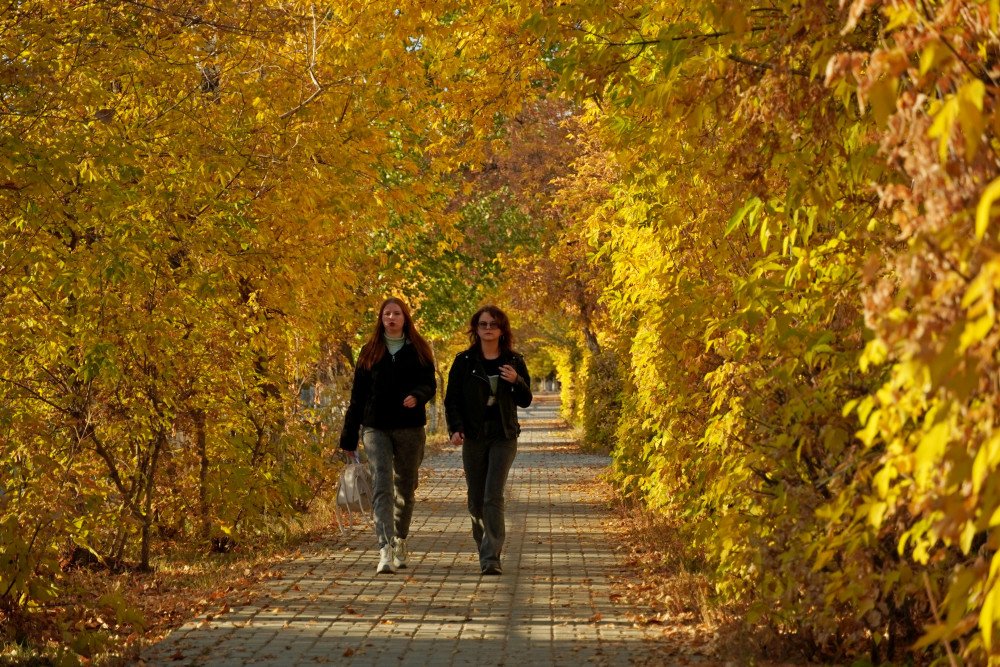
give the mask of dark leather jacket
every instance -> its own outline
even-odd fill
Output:
[[[352,388],[350,403],[346,413],[339,448],[351,452],[357,449],[361,425],[383,430],[422,426],[426,424],[425,405],[436,393],[436,380],[433,365],[421,363],[415,347],[407,341],[393,356],[387,352],[371,369],[356,368]],[[417,398],[419,404],[413,408],[404,407],[403,402],[409,394]]]
[[[462,432],[468,439],[481,437],[487,400],[491,394],[490,384],[478,349],[471,348],[457,355],[451,367],[444,401],[449,433]],[[497,394],[497,402],[505,437],[509,439],[516,439],[520,431],[516,407],[528,408],[532,400],[529,375],[522,356],[512,352],[501,356],[500,365],[512,365],[519,377],[514,384],[500,379]]]

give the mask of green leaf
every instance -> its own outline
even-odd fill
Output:
[[[757,211],[762,205],[761,199],[753,197],[737,210],[730,219],[725,229],[724,236],[728,236],[746,217],[751,210]]]

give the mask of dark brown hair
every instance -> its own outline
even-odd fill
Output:
[[[385,330],[382,316],[386,307],[391,304],[398,305],[403,313],[404,319],[403,334],[415,347],[421,362],[426,365],[433,365],[433,355],[430,345],[417,331],[407,305],[400,299],[395,297],[389,297],[380,305],[376,326],[372,334],[361,350],[357,364],[364,369],[369,369],[386,355],[387,349],[384,338]]]
[[[481,354],[481,342],[478,333],[478,325],[480,316],[486,313],[490,314],[499,326],[501,334],[499,341],[499,346],[501,354],[505,354],[512,351],[513,341],[509,319],[503,311],[494,305],[487,305],[482,307],[474,313],[470,320],[468,333],[470,341],[470,349],[474,349]]]

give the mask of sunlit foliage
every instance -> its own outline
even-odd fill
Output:
[[[654,509],[685,520],[692,548],[714,566],[720,598],[748,606],[752,621],[801,636],[826,659],[996,661],[1000,607],[1000,464],[997,290],[1000,285],[999,4],[994,0],[744,2],[697,0],[460,3],[29,0],[0,9],[0,467],[0,611],[29,609],[54,595],[67,557],[148,567],[156,539],[237,540],[278,531],[308,507],[332,473],[330,456],[345,383],[373,307],[389,291],[408,297],[446,360],[472,307],[487,298],[509,308],[537,368],[559,375],[567,415],[582,424],[587,443],[614,447],[616,482]]]
[[[563,90],[583,107],[589,134],[611,155],[618,181],[590,217],[594,257],[611,257],[610,278],[600,291],[609,316],[601,335],[618,340],[623,391],[615,454],[618,482],[657,508],[688,519],[694,547],[710,555],[717,568],[717,588],[724,598],[752,604],[751,616],[810,638],[817,651],[835,659],[867,654],[876,659],[897,659],[916,646],[971,663],[996,655],[1000,515],[996,287],[998,173],[998,6],[989,2],[690,2],[667,0],[653,3],[569,2],[538,12],[528,27],[559,45],[553,59]]]
[[[437,258],[462,239],[451,203],[459,181],[448,174],[478,161],[497,136],[495,117],[517,111],[541,65],[533,52],[510,40],[520,20],[515,14],[447,2],[431,14],[418,3],[187,1],[30,0],[3,4],[0,23],[0,434],[0,613],[29,610],[58,592],[61,567],[71,561],[148,569],[156,540],[199,539],[219,547],[282,531],[330,483],[345,378],[349,378],[359,337],[385,293],[407,293],[406,276],[387,261],[408,239],[435,237]],[[495,41],[480,39],[484,24],[495,30]]]

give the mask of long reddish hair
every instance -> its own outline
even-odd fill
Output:
[[[480,316],[486,313],[490,314],[499,326],[501,334],[498,344],[501,354],[511,353],[514,340],[508,317],[501,309],[493,305],[486,305],[477,310],[470,319],[468,334],[470,341],[470,348],[482,354],[481,343],[478,333],[478,325]]]
[[[395,297],[389,297],[380,305],[376,326],[373,332],[363,347],[359,356],[358,365],[365,369],[369,369],[386,355],[387,349],[384,338],[385,332],[382,315],[386,307],[391,304],[398,305],[404,316],[403,334],[415,347],[421,362],[426,365],[433,365],[433,354],[429,343],[420,335],[415,326],[409,310],[405,303],[400,299]]]

